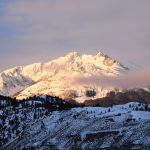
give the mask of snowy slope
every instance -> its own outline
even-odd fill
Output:
[[[10,69],[5,71],[0,74],[0,94],[7,96],[14,96],[18,99],[26,98],[30,96],[37,95],[44,95],[48,94],[49,95],[58,96],[64,98],[69,98],[73,95],[78,96],[78,100],[81,101],[87,99],[84,95],[85,91],[89,88],[96,89],[98,93],[97,97],[101,97],[105,96],[108,91],[112,89],[112,87],[105,89],[100,85],[98,87],[94,85],[87,85],[89,84],[79,85],[81,84],[75,85],[73,84],[76,77],[85,77],[83,78],[89,77],[93,75],[102,76],[117,76],[128,72],[128,68],[125,67],[115,60],[100,52],[95,55],[80,55],[76,52],[72,52],[65,56],[51,61],[47,63],[40,63],[32,64],[28,66],[21,66]]]
[[[48,115],[41,119],[29,123],[24,131],[14,140],[2,148],[2,150],[17,149],[19,150],[24,149],[38,149],[43,150],[47,149],[49,150],[54,149],[61,150],[84,149],[82,150],[93,149],[148,149],[150,146],[150,111],[144,111],[144,105],[137,103],[129,103],[124,105],[113,106],[112,108],[94,107],[74,108],[70,110],[64,111],[56,111],[52,112]]]

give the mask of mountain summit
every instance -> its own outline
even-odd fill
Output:
[[[76,52],[72,52],[64,56],[46,63],[37,63],[26,66],[19,66],[5,71],[0,74],[0,94],[2,95],[16,97],[17,99],[21,99],[26,98],[30,96],[37,95],[49,95],[58,96],[62,98],[74,98],[80,100],[83,98],[86,99],[85,95],[86,89],[96,88],[97,91],[102,91],[96,96],[100,97],[104,96],[108,89],[103,89],[100,84],[99,87],[95,87],[95,85],[85,85],[87,84],[82,85],[78,84],[78,85],[74,84],[76,77],[82,76],[82,78],[91,77],[94,75],[101,76],[118,76],[128,72],[128,68],[125,67],[117,61],[104,54],[100,52],[95,55],[80,55]]]

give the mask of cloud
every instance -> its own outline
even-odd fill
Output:
[[[115,57],[123,62],[132,61],[138,64],[150,65],[149,60],[146,56],[150,54],[149,48],[150,32],[149,28],[150,24],[150,11],[149,7],[150,3],[148,0],[122,0],[124,1],[116,0],[93,0],[95,1],[87,0],[78,0],[74,1],[66,0],[62,1],[54,0],[56,1],[48,0],[16,0],[8,1],[6,0],[1,6],[0,23],[0,43],[3,43],[0,46],[1,57],[3,57],[3,53],[8,53],[8,55],[14,55],[20,57],[29,57],[34,52],[33,58],[26,60],[17,65],[29,63],[36,61],[45,61],[41,55],[41,53],[48,54],[46,61],[49,55],[49,60],[62,55],[69,51],[78,49],[77,51],[81,53],[94,53],[103,47],[104,52],[111,56]],[[7,60],[6,67],[9,63],[14,64],[13,60]],[[20,56],[21,53],[26,54]]]
[[[84,85],[86,84],[93,85],[101,86],[107,88],[107,87],[124,88],[136,88],[149,87],[150,85],[150,70],[148,67],[147,69],[135,71],[133,72],[134,71],[129,72],[129,74],[117,76],[117,77],[96,76],[92,75],[91,77],[84,77],[78,76],[74,79],[73,84],[77,84]]]

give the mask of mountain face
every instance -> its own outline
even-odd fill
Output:
[[[80,77],[84,78],[91,77],[94,75],[99,76],[118,76],[128,72],[128,68],[125,67],[115,60],[100,52],[95,55],[80,55],[76,52],[72,52],[65,56],[66,57],[61,57],[55,60],[45,63],[37,63],[26,66],[21,66],[10,69],[5,71],[0,74],[0,95],[15,97],[18,99],[26,98],[30,96],[37,95],[47,95],[58,96],[62,98],[70,99],[73,98],[81,102],[84,100],[88,99],[87,94],[85,94],[87,90],[91,91],[91,97],[104,97],[108,91],[111,91],[113,87],[107,88],[103,88],[100,84],[99,86],[86,83],[79,84],[74,84],[76,81],[76,77]],[[92,93],[92,91],[96,91],[96,94]]]

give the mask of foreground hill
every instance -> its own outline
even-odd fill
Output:
[[[51,61],[47,63],[39,63],[33,64],[26,66],[21,66],[10,69],[5,71],[0,74],[0,94],[6,96],[16,97],[17,99],[21,99],[36,95],[36,96],[41,95],[51,95],[56,96],[67,99],[68,98],[74,98],[78,97],[78,100],[81,101],[88,99],[85,93],[88,89],[96,90],[96,96],[97,98],[105,96],[107,92],[115,88],[111,87],[105,88],[101,86],[103,85],[98,85],[98,86],[93,83],[86,83],[82,84],[77,82],[76,78],[80,77],[84,78],[92,76],[104,77],[105,76],[117,76],[128,72],[128,68],[125,67],[117,61],[100,52],[95,55],[80,55],[76,52],[72,52],[65,56]]]
[[[9,99],[2,97],[1,104],[1,121],[0,130],[1,146],[0,150],[25,150],[29,149],[38,150],[64,150],[81,149],[85,150],[92,149],[149,149],[150,147],[150,105],[133,102],[131,103],[109,107],[80,107],[76,105],[72,105],[64,101],[54,97],[37,97],[31,98],[27,101],[17,102],[11,103]]]
[[[45,116],[49,115],[51,112],[56,111],[68,110],[72,108],[73,108],[78,106],[74,104],[74,105],[67,102],[57,97],[47,96],[38,97],[34,96],[35,97],[30,97],[29,99],[20,101],[16,101],[16,100],[9,97],[0,96],[0,147],[13,140],[18,136],[27,128],[28,128],[28,124],[31,122],[35,122],[35,121],[44,117]]]

